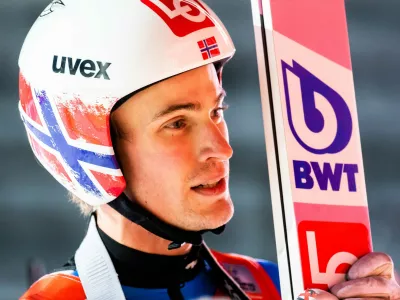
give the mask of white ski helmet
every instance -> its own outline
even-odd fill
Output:
[[[40,15],[28,33],[19,56],[20,77],[19,82],[19,110],[26,129],[29,142],[36,158],[69,191],[89,204],[94,206],[110,202],[119,196],[125,189],[125,181],[115,157],[110,134],[110,112],[117,101],[133,92],[164,79],[207,64],[227,61],[233,56],[235,49],[230,37],[223,24],[207,5],[199,0],[54,0]]]

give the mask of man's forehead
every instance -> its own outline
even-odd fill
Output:
[[[159,83],[159,87],[165,89],[175,89],[179,90],[186,89],[192,89],[191,93],[201,89],[207,89],[212,87],[216,88],[220,83],[214,66],[211,64],[190,70],[174,76],[165,80]]]
[[[226,96],[226,91],[220,86],[216,86],[212,88],[185,89],[183,89],[176,93],[171,93],[161,98],[164,98],[164,101],[159,101],[157,107],[160,107],[173,104],[185,103],[189,103],[189,102],[201,104],[204,103],[217,101],[217,98],[222,99]]]
[[[222,101],[226,94],[225,90],[221,90],[219,94],[215,98],[215,96],[209,99],[205,97],[201,100],[194,98],[193,101],[178,101],[171,103],[165,104],[164,108],[161,109],[154,114],[152,121],[154,121],[162,117],[177,111],[184,110],[196,111],[200,111],[204,107],[206,106],[206,102],[209,102],[213,106],[218,105],[218,103]]]
[[[188,71],[155,84],[133,95],[127,102],[122,105],[127,110],[138,113],[138,111],[145,112],[145,111],[154,113],[164,108],[169,105],[177,104],[185,102],[203,102],[211,98],[215,99],[222,95],[223,98],[226,94],[216,75],[215,67],[209,65],[203,67]],[[213,70],[208,70],[211,66]]]
[[[216,75],[213,76],[204,70],[197,70],[198,72],[191,73],[190,76],[183,76],[186,75],[181,73],[182,77],[178,78],[178,76],[169,80],[164,81],[160,87],[155,93],[158,99],[157,104],[162,105],[170,104],[181,101],[198,101],[202,102],[208,98],[215,98],[222,94],[225,96],[226,92],[225,92]]]

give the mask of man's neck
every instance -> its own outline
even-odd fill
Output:
[[[130,221],[116,211],[108,205],[101,205],[96,212],[97,216],[97,223],[100,229],[110,237],[117,242],[128,247],[147,253],[174,256],[187,254],[190,250],[192,246],[191,244],[183,244],[180,248],[172,250],[168,250],[168,246],[171,242],[160,237],[148,231],[142,227]]]

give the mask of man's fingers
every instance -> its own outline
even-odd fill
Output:
[[[390,256],[384,253],[378,252],[372,252],[362,257],[353,264],[349,270],[347,276],[349,280],[368,277],[369,276],[379,276],[384,277],[389,279],[394,278],[394,271],[393,262]]]
[[[394,280],[390,280],[383,277],[377,276],[362,278],[352,280],[347,282],[343,282],[336,285],[331,288],[331,293],[335,295],[338,299],[359,298],[363,298],[363,300],[368,297],[374,299],[374,298],[390,300],[395,299],[400,299],[400,288]]]

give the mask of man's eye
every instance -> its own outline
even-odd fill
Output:
[[[179,120],[178,120],[167,125],[166,128],[171,129],[183,129],[186,125],[186,124],[183,119]]]
[[[223,117],[223,112],[228,109],[228,105],[224,105],[220,107],[217,107],[217,108],[213,110],[213,118],[216,118]]]

